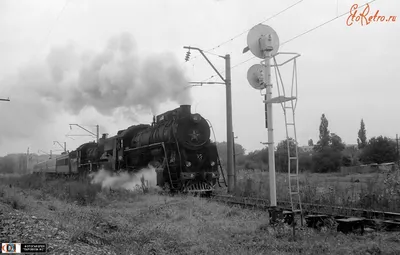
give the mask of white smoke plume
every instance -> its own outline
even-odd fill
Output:
[[[17,74],[2,81],[5,86],[1,88],[1,96],[10,96],[12,102],[3,104],[0,108],[1,123],[0,128],[0,144],[2,137],[12,138],[16,137],[25,138],[44,135],[38,132],[45,126],[52,125],[57,115],[66,112],[73,115],[77,115],[87,107],[91,107],[104,116],[112,116],[117,113],[132,121],[141,113],[150,114],[158,114],[158,108],[162,103],[173,102],[180,104],[191,104],[190,90],[187,89],[188,81],[180,67],[177,60],[172,53],[155,54],[148,56],[143,56],[135,43],[133,36],[128,33],[123,33],[110,39],[103,49],[99,51],[80,49],[75,43],[70,43],[64,46],[52,48],[44,61],[37,60],[31,61],[19,69]]]
[[[54,88],[50,91],[42,88],[42,95],[51,97],[56,100],[61,100],[65,108],[77,115],[85,106],[92,106],[99,112],[105,115],[110,115],[118,108],[128,109],[132,112],[143,110],[156,113],[160,104],[169,101],[173,101],[179,104],[191,103],[189,91],[185,88],[189,84],[174,56],[169,53],[158,54],[141,58],[132,36],[126,32],[118,36],[111,38],[105,48],[100,52],[80,52],[77,48],[70,45],[52,50],[47,59],[53,81],[63,93],[55,93]]]
[[[142,187],[141,177],[143,177],[147,187],[156,187],[156,173],[154,168],[149,166],[149,167],[143,169],[136,173],[130,173],[124,172],[117,174],[111,172],[104,169],[102,169],[95,173],[93,173],[89,176],[92,178],[92,184],[100,183],[103,188],[122,189],[131,190],[136,190],[138,186]]]

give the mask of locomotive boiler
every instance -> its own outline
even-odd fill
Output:
[[[190,110],[190,105],[181,105],[180,107],[153,118],[153,122],[150,127],[144,128],[136,133],[130,142],[129,148],[124,150],[125,166],[129,169],[140,169],[150,164],[156,169],[157,177],[157,185],[165,189],[195,192],[205,192],[212,191],[219,177],[218,166],[218,155],[216,145],[210,141],[210,128],[207,121],[199,114],[192,114]]]

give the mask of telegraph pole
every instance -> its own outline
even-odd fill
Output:
[[[232,135],[233,139],[232,137],[233,147],[233,156],[234,168],[233,166],[234,172],[234,190],[236,190],[237,184],[237,175],[236,162],[236,158],[235,143],[235,139],[239,137],[235,136],[237,137],[234,136],[234,132],[232,132]]]
[[[396,157],[398,166],[399,166],[400,159],[399,154],[399,143],[398,134],[396,134],[396,138],[397,148],[397,153]]]
[[[231,80],[231,68],[230,57],[229,53],[224,56],[218,56],[225,59],[225,79],[218,71],[206,56],[201,49],[195,47],[185,46],[182,47],[189,50],[184,60],[188,61],[189,59],[191,49],[199,51],[206,60],[218,75],[223,81],[225,85],[226,89],[226,105],[227,127],[227,164],[228,186],[228,193],[232,193],[235,182],[234,159],[233,129],[232,110]],[[215,82],[198,82],[201,86],[204,84],[222,84]]]
[[[27,153],[27,160],[26,169],[26,173],[28,173],[29,161],[29,148],[28,146]]]

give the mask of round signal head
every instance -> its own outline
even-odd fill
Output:
[[[251,66],[248,71],[247,74],[247,79],[250,84],[254,89],[261,90],[265,88],[265,85],[260,78],[263,77],[263,73],[261,72],[265,72],[264,68],[263,66],[259,64],[254,64],[256,65]]]
[[[269,43],[272,47],[271,56],[273,56],[277,54],[279,49],[279,38],[277,34],[274,29],[267,25],[261,24],[259,24],[255,26],[249,31],[247,38],[247,44],[252,54],[259,58],[263,59],[265,58],[264,53],[262,50],[262,42],[260,46],[260,39],[263,40],[264,37],[269,38],[270,35],[271,37],[271,42]]]

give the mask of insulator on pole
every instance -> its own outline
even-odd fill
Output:
[[[191,54],[189,50],[186,54],[185,60],[186,62],[189,61],[190,55]]]

